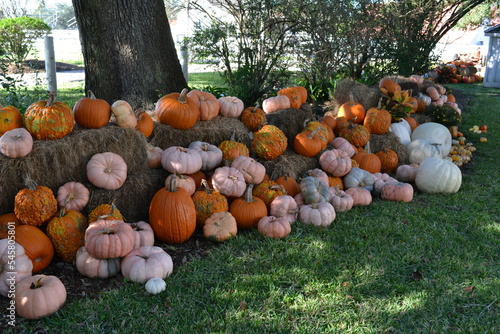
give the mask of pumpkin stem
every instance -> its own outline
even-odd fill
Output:
[[[93,100],[96,100],[97,99],[94,93],[90,90],[88,90],[88,97]]]
[[[116,208],[116,207],[113,200],[110,205],[111,208],[109,213],[107,214],[99,215],[97,218],[97,220],[104,220],[109,217],[112,216]]]
[[[53,105],[56,99],[56,92],[48,92],[48,99],[46,103],[46,107],[49,107]]]
[[[212,190],[209,185],[207,180],[206,179],[202,179],[201,181],[201,185],[203,186],[206,193],[208,194],[212,194]]]
[[[183,104],[187,103],[187,99],[185,98],[187,98],[188,88],[184,88],[181,92],[179,97],[178,100],[179,102]]]
[[[370,145],[370,141],[368,141],[365,145],[365,150],[367,154],[371,154]]]
[[[24,183],[25,185],[28,189],[33,191],[36,190],[37,186],[37,184],[30,176],[26,174],[23,178],[24,179]]]
[[[254,201],[252,192],[254,185],[253,183],[249,183],[245,191],[244,197],[244,201],[247,202],[252,202]]]
[[[177,175],[175,174],[173,174],[169,182],[169,185],[167,189],[169,192],[173,192],[177,191]]]
[[[353,106],[357,103],[354,101],[354,97],[352,92],[350,92],[349,95],[350,102],[351,106]]]
[[[312,139],[317,133],[320,129],[320,127],[318,127],[308,135],[308,139]]]
[[[252,110],[252,113],[255,113],[259,107],[260,106],[258,102],[256,102],[256,103]]]
[[[32,282],[30,286],[30,289],[36,289],[42,287],[42,285],[43,277],[40,277],[36,282]]]

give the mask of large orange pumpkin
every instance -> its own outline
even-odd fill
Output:
[[[15,228],[19,225],[21,225],[21,221],[18,219],[14,213],[5,213],[7,214],[0,215],[0,239],[8,238],[9,235],[11,235],[15,234]],[[10,233],[8,232],[11,231]]]
[[[391,114],[386,110],[379,107],[374,107],[369,109],[366,113],[365,118],[363,124],[368,130],[372,134],[377,134],[381,135],[386,133],[389,131],[392,119]]]
[[[34,138],[41,140],[48,139],[52,140],[61,138],[72,132],[75,122],[72,110],[66,103],[55,101],[56,97],[55,93],[50,93],[48,99],[35,102],[29,106],[24,114],[24,124],[26,128]]]
[[[261,218],[267,216],[268,212],[268,208],[262,199],[258,197],[252,195],[253,184],[250,183],[247,188],[243,197],[240,197],[233,200],[229,208],[229,211],[233,216],[236,220],[238,230],[239,229],[248,229],[256,226]]]
[[[181,244],[188,240],[194,232],[196,227],[196,211],[194,203],[191,197],[186,190],[176,185],[176,178],[173,177],[168,187],[165,187],[157,191],[150,202],[149,213],[149,222],[154,231],[155,235],[159,240],[172,244]]]
[[[350,96],[350,101],[343,103],[339,108],[337,115],[339,117],[346,117],[346,119],[356,124],[363,124],[366,112],[364,107],[360,103],[355,101],[352,94]]]
[[[21,225],[16,228],[16,242],[20,244],[24,247],[26,255],[30,258],[33,264],[33,273],[39,272],[49,266],[53,259],[55,253],[53,243],[47,235],[37,227],[29,225]]]
[[[18,109],[12,106],[8,106],[4,107],[0,105],[0,137],[6,132],[16,128],[20,128],[23,127],[23,119],[22,115]]]
[[[170,126],[175,129],[187,129],[192,128],[200,117],[200,114],[198,105],[192,98],[187,97],[188,89],[184,88],[180,93],[175,92],[163,96],[156,102],[155,112],[158,120],[162,123]]]
[[[80,99],[76,102],[73,108],[74,117],[76,123],[82,127],[95,129],[100,128],[108,124],[111,116],[111,107],[109,103],[105,100],[96,98],[93,92],[89,90],[88,92],[88,96]]]

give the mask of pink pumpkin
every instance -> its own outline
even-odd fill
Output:
[[[354,202],[353,198],[344,191],[342,190],[337,190],[335,194],[332,195],[332,198],[330,202],[336,211],[337,212],[346,212],[352,209]]]
[[[18,158],[23,157],[27,155],[32,151],[33,145],[33,138],[31,134],[24,128],[16,128],[5,132],[0,138],[0,153],[8,157],[13,158]]]
[[[344,176],[350,172],[352,168],[352,160],[343,150],[339,149],[330,149],[332,150],[327,150],[322,153],[319,158],[319,162],[322,169],[326,172],[334,176],[339,177]]]
[[[350,188],[345,191],[345,193],[351,196],[353,200],[353,206],[365,206],[371,204],[372,200],[372,196],[369,190],[368,190],[364,188],[357,188],[353,187],[355,188]]]
[[[328,176],[325,172],[324,170],[317,168],[313,169],[311,169],[306,172],[307,176],[311,176],[316,178],[323,183],[328,186],[329,184],[329,180]]]
[[[192,174],[197,172],[201,170],[202,164],[202,159],[200,155],[196,150],[188,148],[184,148],[179,146],[171,146],[164,150],[162,155],[161,162],[163,168],[169,172],[173,174]]]
[[[157,168],[161,167],[161,159],[163,151],[160,147],[156,147],[150,144],[147,144],[146,149],[147,153],[147,157],[148,167],[151,168]]]
[[[246,183],[252,183],[256,185],[261,183],[264,179],[266,172],[264,165],[252,158],[243,155],[239,155],[241,156],[236,157],[231,164],[231,167],[238,169],[243,175]]]
[[[58,188],[57,195],[57,200],[59,207],[65,207],[66,210],[71,210],[80,211],[86,206],[89,201],[90,195],[90,190],[81,183],[77,182],[68,182]]]
[[[83,246],[77,251],[76,258],[76,267],[79,273],[86,277],[93,278],[99,278],[103,279],[107,278],[112,277],[119,273],[121,269],[121,258],[112,258],[98,259],[92,256],[87,252],[85,247]]]
[[[345,152],[345,153],[348,157],[352,157],[356,152],[357,154],[357,150],[354,145],[353,145],[346,139],[342,137],[335,137],[330,143],[335,149],[339,149]]]
[[[196,187],[195,180],[191,177],[187,175],[176,175],[176,181],[177,187],[181,187],[185,189],[191,197],[193,195],[196,190]],[[166,178],[165,182],[165,186],[168,187],[170,183],[172,178],[175,174],[171,174]]]
[[[415,182],[416,175],[418,171],[419,165],[417,164],[412,164],[408,165],[400,165],[396,170],[396,177],[395,177],[398,181],[405,182],[411,182],[409,183]]]
[[[139,221],[130,225],[134,231],[135,236],[134,249],[143,246],[153,246],[155,241],[154,232],[150,224],[144,221]]]
[[[334,207],[328,202],[321,202],[317,203],[302,205],[299,210],[299,220],[305,224],[325,227],[330,225],[334,221],[336,217],[336,213]]]
[[[90,159],[86,167],[88,180],[97,187],[108,190],[115,190],[121,188],[127,177],[127,164],[121,156],[113,152],[97,153]]]
[[[243,175],[238,169],[231,167],[226,166],[222,167],[216,168],[212,176],[212,187],[217,191],[221,193],[226,196],[235,197],[241,197],[244,193],[247,186]]]
[[[189,148],[196,150],[201,157],[202,161],[202,165],[201,170],[204,171],[210,171],[221,165],[223,154],[220,148],[215,145],[211,144],[207,142],[199,141],[194,141],[190,143]]]
[[[121,270],[124,277],[129,279],[134,282],[139,283],[146,283],[151,278],[155,277],[164,278],[170,275],[173,270],[173,262],[169,254],[166,253],[162,248],[155,246],[142,246],[133,250],[124,257],[121,264]]]
[[[231,117],[235,118],[240,116],[244,109],[244,104],[242,100],[236,97],[228,96],[224,96],[226,97],[221,97],[218,99],[220,107],[219,112],[220,115],[227,117]]]
[[[257,228],[260,234],[267,237],[276,239],[280,239],[284,238],[290,234],[291,230],[291,225],[289,220],[284,217],[264,216],[266,217],[261,218],[257,224]]]
[[[413,200],[414,190],[412,185],[408,183],[399,182],[397,183],[392,183],[384,185],[381,191],[381,198],[384,199],[393,201],[410,202]]]
[[[296,201],[293,196],[287,195],[280,195],[273,199],[270,205],[270,216],[281,217],[287,219],[291,224],[297,219],[298,211],[298,205]]]

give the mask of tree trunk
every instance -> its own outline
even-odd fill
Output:
[[[160,96],[172,92],[179,92],[187,86],[177,54],[165,10],[163,0],[72,0],[79,29],[85,66],[85,81],[86,91],[92,90],[97,97],[112,103],[117,100],[124,100],[130,103],[133,108],[151,108]]]

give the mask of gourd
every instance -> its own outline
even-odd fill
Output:
[[[423,139],[440,145],[442,158],[446,157],[449,153],[451,149],[451,145],[452,137],[449,129],[445,126],[439,123],[432,122],[428,122],[418,126],[411,134],[411,141],[418,139]]]
[[[73,112],[75,120],[75,123],[84,128],[97,129],[105,126],[108,124],[111,117],[111,107],[109,103],[105,100],[96,98],[93,92],[89,90],[88,93],[88,97],[84,97],[78,100],[73,107]]]
[[[278,157],[285,152],[287,147],[288,143],[287,137],[281,129],[274,125],[267,124],[267,125],[262,126],[259,130],[254,133],[253,138],[251,144],[252,149],[259,158],[266,160],[273,160]]]
[[[15,302],[17,315],[27,319],[38,319],[52,314],[59,310],[65,303],[67,296],[66,288],[62,282],[58,277],[50,275],[33,275],[35,276],[25,278],[16,285]]]
[[[164,187],[155,193],[150,203],[149,210],[149,222],[154,231],[157,238],[162,241],[173,244],[181,244],[188,240],[192,235],[196,228],[196,211],[193,200],[186,190],[176,186],[176,177],[173,177],[168,187]]]
[[[188,148],[184,148],[180,146],[170,146],[163,151],[161,161],[162,167],[169,172],[175,174],[190,174],[194,173],[198,171],[202,168],[203,163],[201,155],[194,149]]]
[[[121,100],[116,100],[111,106],[111,112],[114,116],[118,126],[121,128],[135,129],[137,125],[137,119],[133,109],[127,101]]]
[[[336,217],[336,213],[334,207],[328,202],[324,201],[315,203],[302,205],[299,210],[299,220],[303,223],[309,225],[320,226],[325,227],[330,225],[334,221]]]
[[[237,157],[241,155],[250,156],[249,148],[244,144],[235,140],[235,132],[233,132],[229,140],[225,140],[219,144],[218,148],[222,151],[223,156],[221,160],[226,161],[230,164]]]
[[[183,129],[183,130],[192,128],[196,123],[200,117],[200,113],[198,105],[195,100],[187,96],[189,90],[185,88],[180,93],[174,92],[163,96],[157,101],[155,109],[156,116],[159,122],[170,126],[175,129]]]
[[[257,228],[260,234],[266,237],[277,239],[281,239],[286,237],[290,234],[291,230],[291,225],[289,220],[283,217],[277,217],[270,215],[272,216],[266,216],[260,219],[257,225]]]
[[[261,199],[265,203],[267,208],[269,209],[272,202],[277,196],[285,195],[285,191],[283,187],[275,182],[276,181],[266,180],[257,185],[253,189],[253,195]]]
[[[203,227],[203,234],[206,239],[216,242],[222,242],[227,240],[237,235],[238,229],[237,222],[234,216],[230,212],[226,211],[222,211],[213,213],[210,217],[205,220]]]
[[[443,159],[435,157],[426,157],[420,164],[415,179],[415,183],[418,189],[421,191],[429,193],[441,193],[450,194],[455,193],[460,189],[462,181],[462,174],[459,168],[453,162]]]
[[[390,113],[387,110],[383,109],[379,106],[380,107],[373,107],[367,110],[363,123],[363,124],[368,130],[371,134],[375,134],[382,135],[388,132],[390,128],[392,117]]]
[[[27,155],[32,151],[33,145],[33,138],[31,134],[24,128],[16,128],[6,131],[0,138],[0,153],[10,158],[19,158],[23,157]]]
[[[127,177],[127,165],[123,158],[118,154],[111,152],[105,152],[93,155],[86,165],[87,177],[92,184],[99,188],[110,190],[115,190],[121,188]]]
[[[392,97],[396,91],[401,91],[401,86],[387,76],[379,81],[379,90],[384,94],[390,97]]]
[[[146,282],[145,286],[145,290],[150,294],[155,295],[160,293],[166,289],[166,283],[164,279],[159,277],[152,277]]]
[[[76,267],[79,273],[86,277],[93,278],[99,278],[103,279],[115,276],[117,274],[121,271],[121,258],[114,258],[98,259],[91,256],[86,250],[84,246],[78,249],[76,256]]]
[[[162,279],[170,275],[173,270],[173,261],[169,254],[164,251],[161,247],[153,246],[143,246],[134,249],[123,258],[121,264],[121,271],[123,276],[137,283],[145,283],[150,279],[154,277],[162,278]]]
[[[32,275],[33,263],[26,254],[23,246],[16,242],[12,243],[11,239],[5,238],[0,240],[0,294],[5,297],[9,296],[9,291],[13,290],[11,286],[13,277],[16,283]]]
[[[359,124],[355,124],[350,122],[348,125],[339,132],[339,136],[344,138],[356,147],[363,147],[368,142],[370,138],[370,134],[367,128]]]

